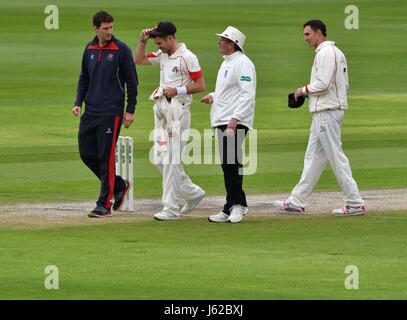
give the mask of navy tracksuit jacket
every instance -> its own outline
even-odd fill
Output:
[[[81,117],[78,136],[79,152],[82,160],[101,181],[101,186],[99,198],[96,204],[109,208],[114,194],[121,191],[125,186],[124,180],[119,176],[115,176],[115,149],[122,122],[125,100],[125,87],[127,92],[127,101],[126,112],[134,114],[136,104],[138,79],[135,66],[130,48],[112,35],[111,41],[105,46],[100,48],[97,36],[89,43],[88,43],[83,54],[81,73],[79,79],[75,106],[81,106],[85,101],[85,111]]]

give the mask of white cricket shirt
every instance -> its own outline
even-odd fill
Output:
[[[191,84],[194,80],[203,76],[203,74],[196,55],[189,50],[184,43],[181,43],[177,50],[170,56],[166,53],[163,53],[160,49],[156,52],[146,54],[145,56],[151,64],[160,64],[160,87],[172,87],[174,88]],[[192,94],[176,96],[181,103],[187,103],[189,106],[192,102]]]

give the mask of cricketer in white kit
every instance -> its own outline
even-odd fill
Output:
[[[162,185],[163,191],[162,198],[163,210],[155,214],[154,218],[158,220],[178,220],[181,214],[189,214],[205,196],[205,190],[194,184],[184,170],[181,161],[181,153],[187,142],[191,119],[190,108],[192,101],[192,93],[205,91],[205,84],[202,71],[197,58],[183,43],[178,43],[175,38],[176,28],[172,22],[159,22],[155,28],[142,30],[140,38],[135,53],[135,64],[155,64],[160,65],[160,85],[149,98],[154,101],[155,140],[154,151],[157,156],[155,161],[162,175]],[[145,46],[149,38],[153,38],[155,43],[159,50],[154,53],[145,54]],[[186,204],[180,209],[180,200],[184,200]]]
[[[363,215],[365,211],[364,202],[360,195],[357,184],[353,178],[349,162],[342,149],[341,134],[340,130],[345,111],[348,107],[347,100],[347,92],[349,87],[348,76],[348,68],[345,56],[335,45],[334,41],[328,41],[326,37],[326,27],[321,20],[310,20],[304,24],[304,39],[310,46],[316,48],[316,53],[311,73],[310,83],[297,89],[295,93],[295,98],[304,95],[308,95],[309,105],[309,110],[312,114],[312,122],[309,139],[304,161],[304,167],[300,180],[293,190],[290,197],[284,201],[275,201],[274,204],[278,209],[298,214],[304,213],[308,198],[321,175],[328,161],[344,194],[345,207],[338,209],[333,209],[332,214],[341,216],[352,215]]]

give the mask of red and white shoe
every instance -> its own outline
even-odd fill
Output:
[[[352,207],[348,205],[347,204],[344,208],[338,209],[334,209],[332,212],[333,215],[340,216],[357,216],[364,215],[366,211],[366,209],[364,205],[356,206],[357,207]]]
[[[305,213],[305,208],[301,207],[295,206],[286,201],[282,201],[278,200],[273,202],[273,205],[279,209],[285,211],[289,213],[297,214],[301,214]]]

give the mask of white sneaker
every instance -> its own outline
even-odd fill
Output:
[[[357,216],[364,215],[366,211],[366,209],[364,205],[361,205],[356,207],[352,207],[348,205],[347,204],[344,208],[338,209],[334,209],[332,212],[333,215],[340,216]]]
[[[179,219],[179,214],[169,211],[171,210],[166,209],[158,213],[154,214],[153,218],[154,217],[157,220],[163,221],[170,220],[175,220]]]
[[[229,217],[230,216],[223,212],[217,213],[219,214],[209,216],[208,219],[211,222],[227,222],[227,221]]]
[[[181,214],[188,214],[194,210],[198,205],[203,198],[205,197],[206,193],[203,189],[202,191],[202,193],[198,198],[191,200],[187,200],[185,204],[182,208],[181,210]]]
[[[298,214],[302,214],[305,212],[305,208],[301,207],[295,206],[286,201],[282,201],[278,200],[273,202],[273,205],[278,208],[278,209],[283,210],[289,213]]]
[[[242,205],[234,205],[231,209],[231,213],[227,220],[227,222],[233,223],[237,223],[241,221],[248,210],[247,207],[243,207]]]

